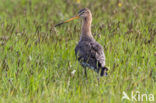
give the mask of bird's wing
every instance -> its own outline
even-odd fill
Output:
[[[105,65],[105,57],[102,46],[96,42],[82,42],[78,44],[75,49],[76,57],[77,55],[78,59],[84,59],[84,61],[88,61],[89,63],[88,59],[94,64],[92,65],[96,65],[97,64],[93,61],[97,61],[100,65],[100,66],[104,67]]]
[[[91,47],[92,49],[91,50],[95,52],[95,57],[100,64],[102,68],[103,67],[105,66],[105,55],[103,49],[103,48],[99,43],[95,42],[93,42],[92,44],[91,42]]]

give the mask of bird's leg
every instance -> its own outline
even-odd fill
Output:
[[[87,79],[87,71],[85,66],[84,69],[85,76]]]
[[[78,70],[77,68],[78,74],[78,78],[79,76],[79,64],[78,66]]]
[[[100,73],[98,69],[97,73],[97,77],[98,85],[100,84]]]
[[[98,85],[100,84],[100,74],[98,73],[97,77]]]

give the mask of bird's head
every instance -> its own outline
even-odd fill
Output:
[[[92,21],[92,16],[91,11],[87,8],[83,8],[85,9],[81,9],[78,13],[78,15],[71,18],[67,20],[56,25],[55,26],[55,27],[60,25],[71,21],[75,19],[81,18],[85,20],[88,19],[90,20],[88,21]]]
[[[81,9],[78,13],[78,16],[84,19],[85,18],[91,17],[91,11],[87,8],[83,8],[85,9]]]

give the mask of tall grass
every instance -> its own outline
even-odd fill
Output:
[[[1,0],[0,7],[0,102],[5,103],[9,102],[14,103],[35,102],[39,103],[56,102],[62,103],[66,102],[77,103],[108,103],[133,102],[128,100],[122,100],[123,92],[124,90],[130,96],[132,91],[138,91],[142,94],[146,93],[154,95],[156,100],[156,5],[156,0],[105,0],[81,0],[79,5],[73,0]],[[79,40],[81,28],[80,29],[81,24],[80,20],[76,20],[70,23],[54,28],[54,25],[77,14],[77,11],[85,7],[90,8],[93,14],[92,32],[96,40],[103,46],[106,57],[106,65],[110,68],[108,77],[104,77],[100,78],[100,84],[97,80],[97,74],[93,71],[89,69],[87,70],[88,78],[86,79],[83,73],[83,69],[75,58],[74,49]],[[72,76],[71,72],[76,69],[76,73]]]

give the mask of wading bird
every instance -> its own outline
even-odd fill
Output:
[[[84,72],[86,77],[87,77],[86,67],[88,67],[92,69],[98,73],[102,76],[105,75],[106,77],[108,68],[106,67],[105,66],[105,54],[104,54],[102,46],[97,42],[95,40],[92,35],[91,30],[92,16],[91,11],[87,8],[85,8],[81,10],[78,13],[78,15],[70,19],[56,25],[55,26],[55,27],[68,22],[75,19],[81,18],[82,20],[82,27],[81,34],[79,42],[76,47],[75,49],[75,53],[76,57],[80,63],[84,68]]]

